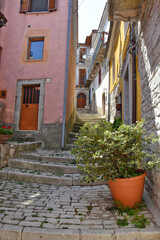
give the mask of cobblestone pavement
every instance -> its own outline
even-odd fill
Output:
[[[25,227],[29,227],[45,229],[65,229],[80,230],[89,229],[100,230],[119,229],[116,223],[118,218],[121,218],[117,214],[113,212],[113,202],[107,186],[87,186],[83,187],[77,186],[66,187],[58,186],[53,186],[42,184],[31,184],[22,182],[6,181],[1,181],[0,186],[0,228],[3,228],[6,224],[20,226],[24,229]],[[152,216],[146,208],[143,212],[150,220],[150,226],[147,227],[148,231],[154,230],[156,227]],[[132,229],[135,227],[131,224],[124,228]]]

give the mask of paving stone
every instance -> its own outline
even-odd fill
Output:
[[[18,224],[21,226],[29,226],[36,227],[40,227],[41,223],[42,222],[32,222],[22,221]]]
[[[82,222],[78,219],[60,219],[60,224],[79,224]]]

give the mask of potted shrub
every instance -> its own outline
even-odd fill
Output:
[[[11,126],[5,127],[7,126],[3,126],[1,127],[0,128],[0,143],[5,143],[5,141],[9,140],[12,136],[13,135],[13,131],[11,130]]]
[[[156,155],[151,152],[149,147],[156,141],[158,142],[158,139],[153,139],[153,135],[148,136],[143,128],[143,121],[131,125],[121,124],[121,121],[119,127],[105,121],[102,121],[94,125],[87,123],[81,128],[79,139],[75,143],[76,147],[71,152],[76,156],[78,167],[86,173],[84,180],[88,182],[93,181],[97,181],[98,179],[107,180],[114,200],[121,202],[125,205],[133,207],[136,202],[141,202],[143,192],[145,175],[148,169],[153,169],[158,165],[159,161]],[[114,191],[119,190],[118,197]],[[136,196],[137,192],[141,196]],[[113,186],[117,189],[112,190]],[[135,185],[133,184],[134,180],[136,181]]]

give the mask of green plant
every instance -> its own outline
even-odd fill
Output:
[[[87,206],[88,211],[90,212],[91,211],[93,207],[90,205],[91,206]]]
[[[53,208],[48,208],[47,210],[51,212],[52,210],[53,212]]]
[[[94,125],[87,123],[81,128],[79,137],[75,144],[76,145],[75,149],[72,149],[72,152],[76,157],[77,164],[80,169],[82,169],[86,174],[83,180],[89,182],[96,181],[100,178],[104,180],[113,180],[117,178],[127,178],[143,174],[143,172],[149,169],[152,169],[158,165],[160,161],[155,154],[151,152],[150,147],[155,142],[159,142],[159,139],[154,139],[152,135],[148,136],[143,128],[144,121],[138,122],[135,124],[128,125],[124,124],[120,125],[115,131],[112,124],[104,120]]]
[[[144,228],[148,225],[150,224],[149,219],[148,218],[144,216],[144,214],[140,215],[135,215],[131,221],[131,223],[135,225],[136,228]]]
[[[116,117],[113,123],[112,128],[113,129],[117,130],[123,123],[122,122],[122,121],[121,117],[117,118]]]
[[[11,130],[11,126],[5,127],[7,126],[3,126],[1,127],[0,128],[0,135],[13,135],[13,131]]]
[[[117,225],[120,226],[128,226],[128,224],[129,224],[127,219],[118,219],[117,221]]]
[[[32,217],[38,217],[38,214],[33,214]]]
[[[116,201],[116,208],[114,212],[116,212],[120,215],[124,217],[123,219],[118,219],[117,221],[117,225],[121,227],[122,226],[128,226],[129,222],[129,221],[137,228],[145,228],[148,224],[149,226],[150,222],[149,219],[139,212],[143,211],[145,205],[142,203],[143,204],[138,203],[132,208],[126,206],[121,203],[122,202]]]

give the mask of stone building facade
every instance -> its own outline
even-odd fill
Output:
[[[140,75],[141,81],[141,95],[142,97],[141,110],[142,118],[148,123],[145,126],[149,134],[154,133],[155,135],[160,137],[160,23],[159,25],[160,19],[160,1],[155,0],[151,1],[148,1],[145,10],[144,14],[139,26],[140,38],[138,48],[138,57],[139,61],[138,67]],[[148,189],[152,198],[158,207],[160,208],[160,170],[156,170],[151,173],[153,174],[148,174]],[[155,152],[160,153],[160,146],[156,145],[154,148]]]

